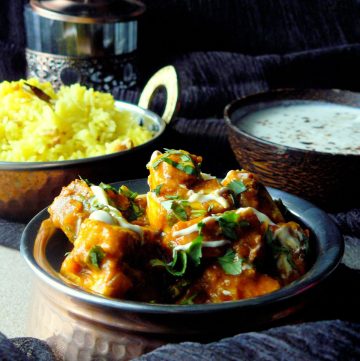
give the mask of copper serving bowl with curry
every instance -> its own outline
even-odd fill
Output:
[[[22,239],[22,252],[37,276],[37,288],[32,315],[32,324],[42,325],[34,336],[46,339],[60,353],[69,355],[68,359],[77,359],[78,352],[110,360],[129,359],[168,341],[198,339],[208,340],[247,329],[252,329],[284,317],[302,306],[311,290],[334,270],[342,254],[341,235],[325,213],[306,202],[285,193],[265,188],[253,173],[243,170],[230,170],[223,180],[201,171],[202,157],[183,150],[166,149],[153,153],[147,165],[149,173],[147,183],[143,180],[114,185],[102,183],[95,185],[84,179],[76,179],[63,189],[50,206],[34,219],[24,232]],[[112,351],[112,344],[124,350],[121,357]],[[96,348],[96,343],[100,338],[106,346],[102,351]],[[74,334],[80,335],[81,343],[74,342]],[[93,339],[95,343],[85,344],[86,337]],[[48,319],[55,320],[51,330]],[[273,199],[280,195],[283,202]],[[47,321],[42,317],[47,309]]]

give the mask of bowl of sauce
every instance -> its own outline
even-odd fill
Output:
[[[225,118],[228,126],[230,143],[237,160],[242,167],[257,173],[264,184],[298,195],[329,211],[336,211],[353,206],[360,195],[359,187],[360,175],[358,170],[360,165],[360,94],[347,91],[327,89],[319,90],[280,90],[254,95],[236,100],[225,108]]]

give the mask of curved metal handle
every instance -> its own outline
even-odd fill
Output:
[[[167,99],[165,109],[163,114],[161,117],[168,125],[172,119],[174,115],[177,111],[179,106],[179,98],[180,90],[177,73],[173,66],[166,66],[155,73],[150,79],[145,86],[141,94],[138,104],[141,107],[147,109],[152,101],[157,89],[164,87],[166,90]]]

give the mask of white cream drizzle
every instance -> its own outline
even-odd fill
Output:
[[[246,213],[250,210],[255,214],[261,224],[262,223],[266,222],[269,224],[274,224],[270,219],[269,217],[252,207],[241,207],[243,208],[237,208],[236,213],[241,215],[242,214]],[[198,231],[198,224],[194,224],[186,228],[176,231],[172,232],[174,237],[178,237],[185,236]],[[200,221],[205,224],[211,220],[216,220],[220,217],[219,216],[214,215],[206,217]]]
[[[284,254],[280,254],[280,255],[277,262],[277,268],[282,272],[281,275],[282,278],[286,278],[291,274],[292,270],[292,269],[291,265],[290,265],[286,255]]]
[[[150,158],[150,160],[149,164],[153,162],[158,156],[162,154],[160,151],[157,150],[153,152]]]
[[[229,240],[214,240],[212,241],[207,241],[202,243],[202,247],[207,248],[214,248],[223,246],[231,243]]]
[[[300,246],[300,240],[302,237],[301,233],[296,230],[291,230],[295,233],[296,237],[293,236],[290,232],[290,227],[286,225],[284,225],[275,230],[273,236],[280,241],[281,245],[287,248],[294,250],[294,251],[299,250]]]
[[[92,191],[93,192],[95,197],[100,204],[105,205],[109,205],[108,199],[105,191],[101,187],[94,185],[93,185],[90,187]]]
[[[231,242],[227,240],[213,240],[215,241],[210,241],[202,242],[202,248],[214,248],[223,246],[227,244],[230,244]],[[184,251],[188,251],[192,244],[192,242],[189,242],[189,243],[182,245],[178,245],[174,247],[174,250],[177,251],[183,250]]]
[[[201,191],[197,193],[191,190],[189,190],[187,194],[188,198],[187,200],[190,202],[194,202],[205,203],[209,201],[215,201],[220,204],[223,208],[228,208],[229,204],[227,200],[222,196],[220,195],[225,192],[223,191],[227,191],[226,187],[223,187],[211,193],[207,194],[202,193]]]
[[[210,175],[212,174],[209,174],[201,172],[200,174],[202,179],[205,180],[217,179],[215,178],[217,177]]]
[[[103,210],[96,210],[90,214],[89,219],[100,221],[110,225],[114,225],[118,224],[111,215],[107,212]]]
[[[268,216],[263,213],[252,207],[242,207],[236,210],[237,215],[238,214],[246,213],[246,212],[251,209],[258,219],[260,223],[264,223],[266,222],[269,224],[274,225],[274,224]]]
[[[186,228],[176,231],[175,231],[171,234],[175,237],[179,237],[184,236],[191,234],[195,232],[198,232],[199,228],[198,227],[198,223],[196,223]],[[217,217],[209,216],[201,220],[201,223],[205,224],[211,220],[215,219]]]
[[[89,218],[94,217],[106,217],[101,213],[96,213],[100,211],[107,213],[112,219],[112,223],[104,222],[110,224],[117,224],[121,227],[132,231],[138,234],[143,239],[143,231],[142,227],[127,222],[125,218],[123,218],[119,210],[114,207],[110,205],[105,191],[101,187],[93,185],[91,188],[98,203],[103,209],[99,210],[96,210],[91,213]],[[108,217],[107,220],[111,220]]]

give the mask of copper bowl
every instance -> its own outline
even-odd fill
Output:
[[[312,256],[312,266],[304,276],[285,287],[263,296],[232,302],[227,302],[219,304],[175,305],[154,304],[107,298],[93,293],[88,293],[65,282],[58,274],[65,252],[69,250],[70,244],[61,231],[41,226],[42,222],[49,217],[47,211],[43,210],[29,223],[23,233],[21,241],[21,253],[32,270],[35,280],[27,334],[47,341],[51,348],[67,360],[85,360],[98,359],[111,361],[132,359],[165,343],[170,342],[196,340],[205,342],[271,325],[277,325],[279,321],[305,306],[313,297],[320,284],[335,270],[343,254],[343,241],[338,229],[328,215],[310,203],[299,198],[281,191],[269,188],[271,195],[276,199],[280,198],[290,212],[289,216],[302,224],[311,231],[310,245]],[[148,190],[146,179],[121,183],[142,194]]]
[[[360,107],[360,94],[346,91],[326,89],[320,90],[280,90],[257,94],[239,99],[228,105],[225,109],[224,113],[228,128],[228,135],[230,144],[240,166],[252,172],[256,173],[264,184],[298,195],[329,211],[337,211],[357,205],[360,198],[360,154],[344,154],[301,149],[274,143],[247,133],[239,128],[242,119],[250,113],[265,109],[269,107],[288,104],[292,102],[324,102],[332,104],[348,105],[356,108]]]
[[[47,162],[0,162],[0,217],[21,221],[28,221],[43,208],[50,204],[54,197],[60,192],[61,188],[80,176],[95,183],[102,181],[109,182],[125,179],[141,177],[146,175],[138,171],[141,167],[135,165],[144,164],[150,157],[152,151],[158,148],[158,143],[165,130],[167,124],[171,119],[177,107],[177,101],[179,92],[176,72],[173,67],[169,66],[158,71],[149,81],[143,91],[139,101],[139,106],[130,104],[125,102],[117,101],[116,105],[118,109],[131,112],[150,130],[154,132],[153,138],[141,145],[131,149],[101,156],[74,160]],[[154,94],[159,87],[165,87],[167,94],[167,102],[164,114],[160,116],[146,109],[151,102]]]

